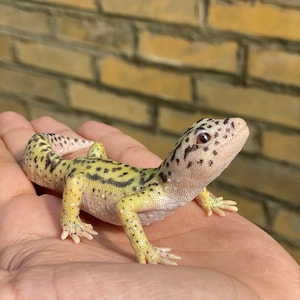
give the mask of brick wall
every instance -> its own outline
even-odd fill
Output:
[[[222,117],[236,115],[246,119],[251,129],[251,135],[243,152],[211,187],[215,192],[239,201],[241,214],[253,221],[270,233],[300,261],[300,28],[300,0],[223,0],[146,0],[68,0],[10,1],[0,0],[0,110],[14,110],[30,118],[46,115],[50,115],[74,127],[84,120],[93,119],[110,123],[138,139],[159,155],[164,156],[182,131],[195,120],[203,116]]]

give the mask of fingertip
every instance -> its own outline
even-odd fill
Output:
[[[114,127],[107,124],[91,120],[84,122],[77,127],[76,132],[77,132],[88,139],[95,140],[101,140],[101,138],[105,135],[115,133],[120,133],[122,132],[118,129]]]
[[[99,141],[104,144],[106,150],[109,157],[115,160],[131,165],[138,167],[155,167],[160,164],[161,161],[162,160],[152,153],[141,143],[130,136],[125,134],[121,131],[114,127],[100,122],[94,121],[86,121],[79,126],[77,130],[78,133],[88,139],[92,140]]]

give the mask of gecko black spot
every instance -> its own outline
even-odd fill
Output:
[[[194,144],[192,147],[190,146],[187,147],[184,152],[184,159],[185,161],[187,157],[189,153],[190,153],[197,150],[198,149],[198,145]]]
[[[213,152],[213,155],[217,155],[218,153],[215,149]]]
[[[141,173],[140,182],[139,181],[140,185],[144,185],[150,181],[154,178],[155,174],[153,171],[148,178],[145,178],[145,173]]]
[[[203,163],[203,159],[201,159],[196,163],[202,165]]]
[[[187,133],[191,133],[190,132],[193,128],[194,127],[190,127],[188,128],[187,128],[185,132],[184,131],[183,135],[189,134]]]
[[[187,168],[190,168],[193,164],[193,162],[189,161],[187,165]]]
[[[122,188],[127,186],[133,183],[134,179],[133,178],[127,181],[117,181],[112,178],[110,178],[106,179],[97,174],[92,174],[88,173],[87,176],[87,178],[92,180],[94,181],[98,181],[102,183],[103,184],[108,184],[112,185],[116,187]]]
[[[177,165],[179,165],[180,161],[181,160],[177,158],[176,161]]]
[[[140,170],[138,168],[130,166],[130,170],[132,170],[133,172],[137,172]],[[125,164],[125,166],[126,166],[126,165]],[[128,165],[128,167],[129,167],[129,166]]]
[[[108,173],[109,171],[106,167],[103,171],[104,173]]]
[[[219,124],[219,123],[218,119],[217,121],[214,122],[216,126],[217,125]]]
[[[101,169],[101,167],[97,167],[96,170],[98,173]]]
[[[181,140],[178,144],[179,145],[176,145],[174,150],[173,151],[171,158],[171,161],[173,161],[176,155],[177,150],[180,148],[181,148],[182,142]]]
[[[167,182],[167,177],[162,171],[161,173],[160,171],[159,176],[164,183]]]
[[[203,149],[206,153],[209,149],[209,147],[204,147]]]
[[[197,124],[203,121],[205,119],[203,118],[200,119],[196,122]]]
[[[166,166],[168,169],[169,165],[169,162],[166,162]]]
[[[87,169],[91,169],[92,168],[91,165],[87,165],[86,168]]]
[[[209,166],[212,166],[213,165],[213,161],[211,160],[209,160],[208,163]]]
[[[232,120],[231,125],[231,126],[234,130],[235,128],[235,124]]]
[[[113,169],[112,167],[112,172],[114,172],[118,171],[122,169],[122,167],[114,167]]]
[[[53,153],[48,153],[46,157],[45,165],[45,169],[47,169],[50,165],[50,172],[51,174],[54,170],[60,163],[62,159],[57,158],[57,159],[54,158],[52,154]]]
[[[122,177],[128,175],[128,172],[124,172],[118,177]]]
[[[205,130],[205,129],[202,125],[197,128],[196,129],[194,132],[195,136],[198,132],[198,131]]]
[[[188,136],[185,140],[186,143],[188,143],[190,139],[189,138]]]
[[[73,175],[77,170],[77,168],[73,168],[68,175],[70,177],[74,176]],[[70,166],[70,165],[69,164],[69,166]]]
[[[223,122],[224,125],[228,124],[228,123],[230,119],[228,118],[226,118]]]

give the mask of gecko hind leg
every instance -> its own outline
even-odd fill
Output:
[[[92,158],[99,158],[106,159],[107,157],[106,151],[103,144],[99,142],[95,142],[89,149],[87,155],[87,157]]]

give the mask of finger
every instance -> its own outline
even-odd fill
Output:
[[[65,136],[77,138],[83,138],[71,129],[71,128],[64,124],[50,117],[46,116],[32,120],[31,123],[32,126],[36,132],[54,133],[59,134]],[[86,155],[87,149],[82,149],[64,156],[64,158],[69,159],[80,156],[82,156]]]
[[[6,114],[0,114],[0,171],[1,169],[0,176],[0,203],[3,204],[10,201],[12,197],[24,192],[29,193],[33,191],[33,187],[27,179],[20,166],[15,159],[9,148],[16,152],[20,152],[22,146],[19,139],[17,139],[18,135],[18,126],[22,126],[23,118],[19,119],[19,115],[11,113]],[[24,126],[23,131],[27,132],[26,125]],[[10,118],[15,117],[12,119]]]
[[[79,138],[80,136],[66,125],[50,117],[46,116],[32,120],[31,123],[32,126],[36,132],[55,133],[66,136]]]
[[[87,121],[80,126],[77,130],[78,133],[87,138],[93,140],[101,141],[105,147],[109,157],[115,160],[135,166],[140,167],[157,167],[161,163],[161,159],[154,154],[147,150],[146,147],[134,139],[115,128],[105,124],[93,121]]]
[[[17,161],[20,161],[26,144],[31,136],[35,133],[30,123],[22,116],[14,112],[5,112],[0,115],[0,136],[8,149]]]

